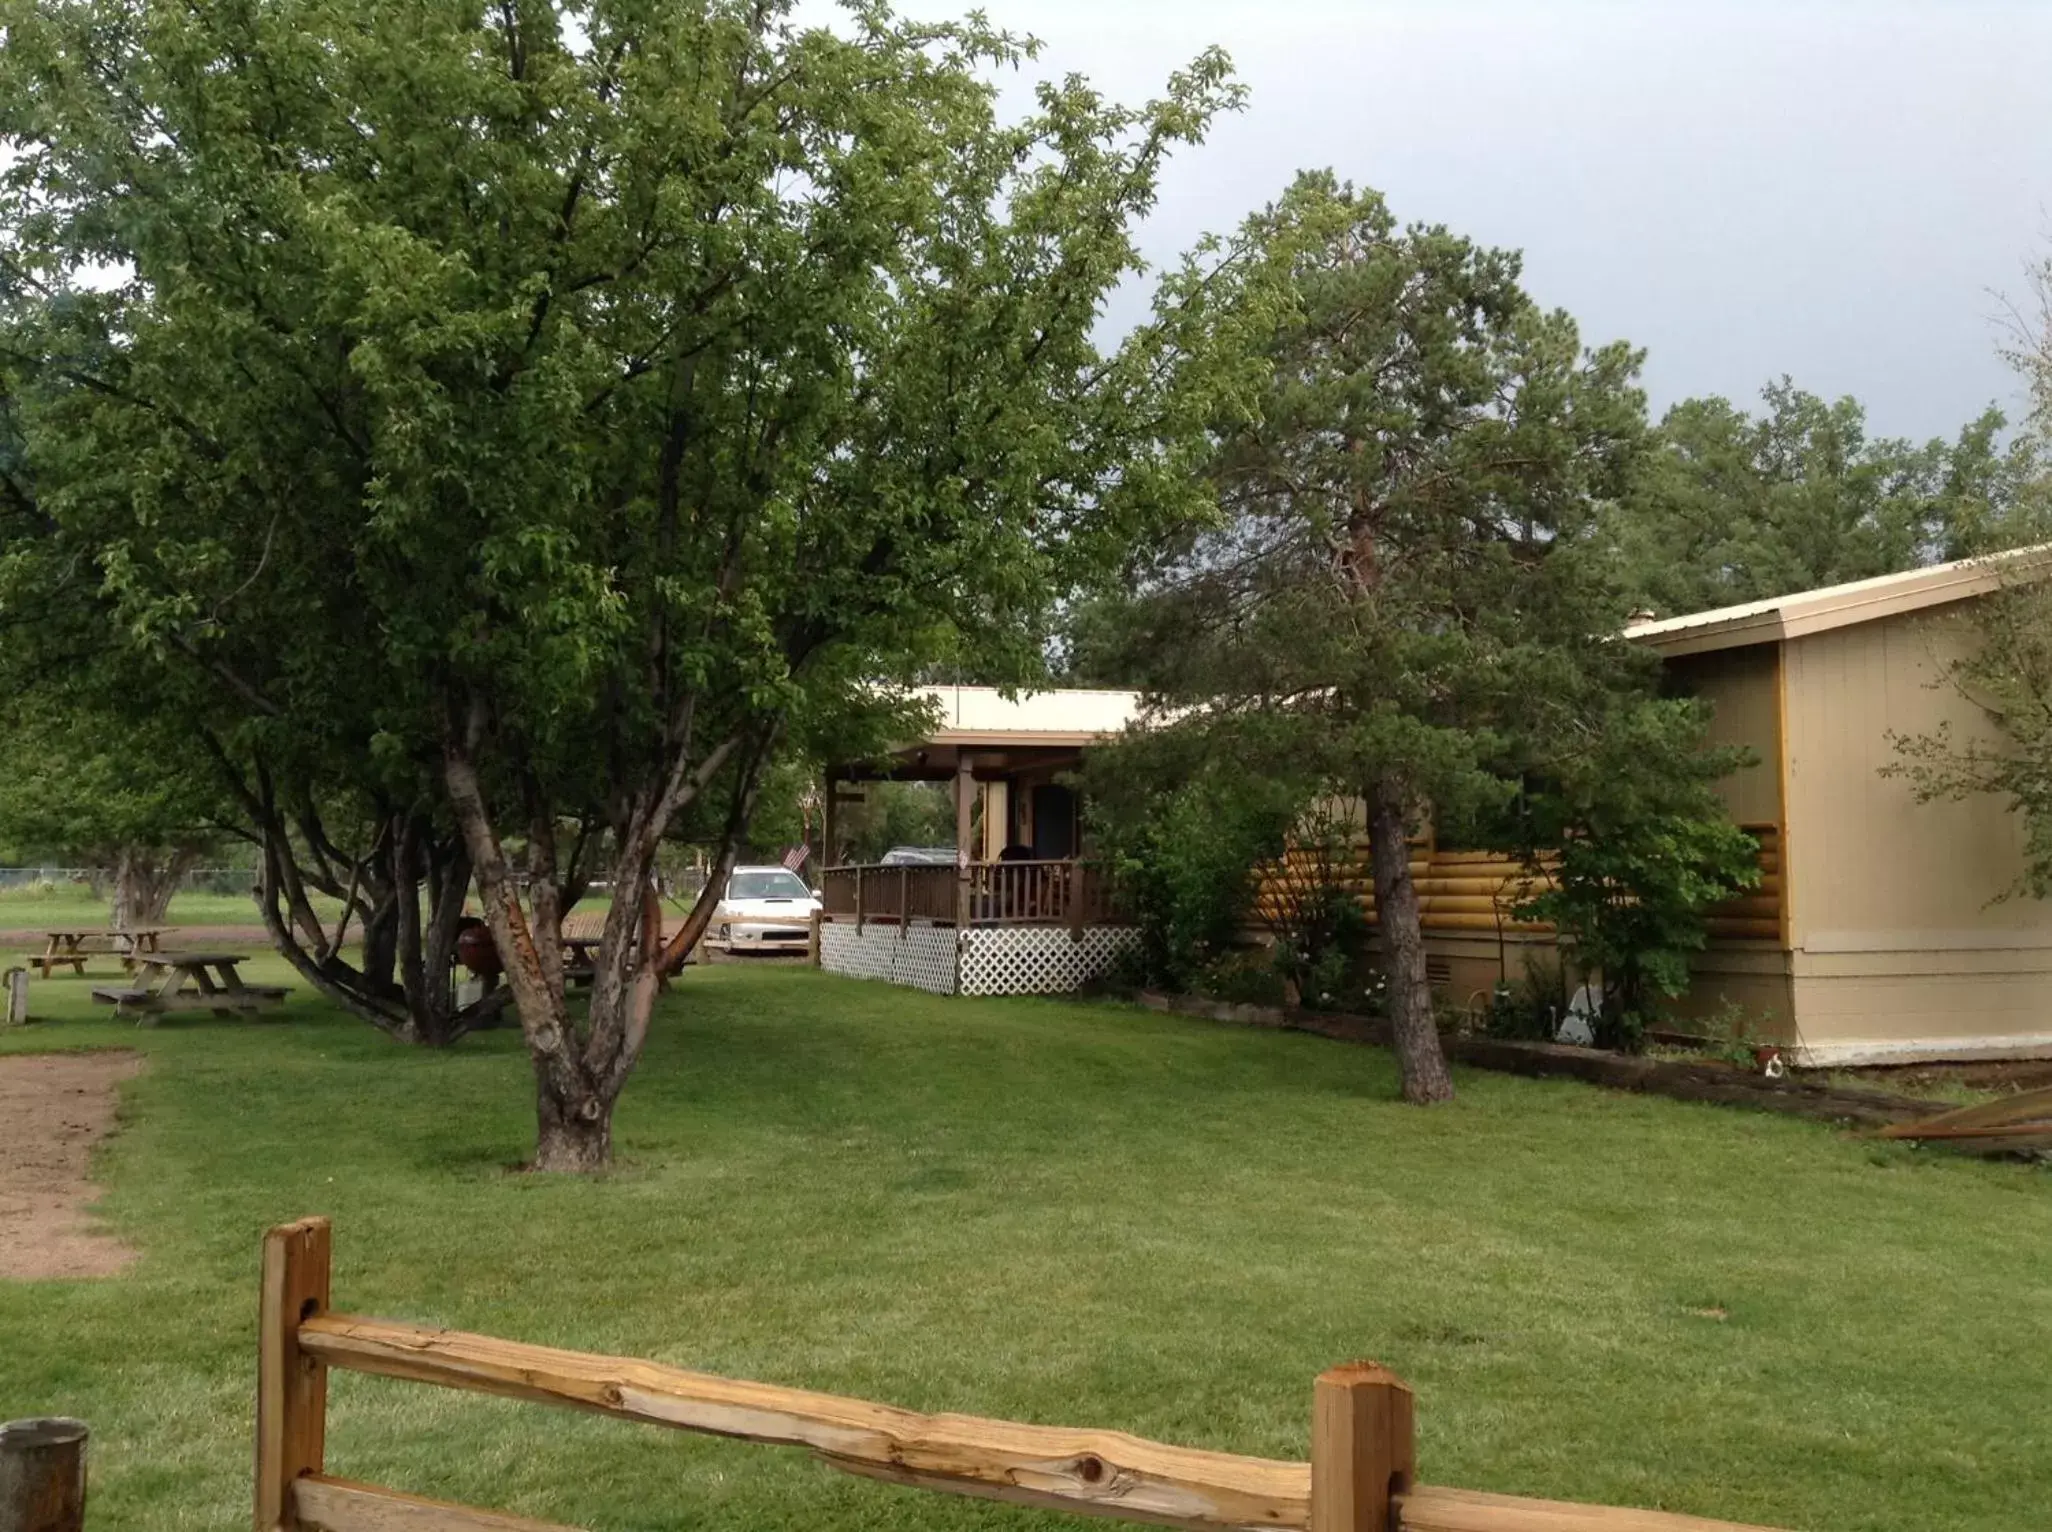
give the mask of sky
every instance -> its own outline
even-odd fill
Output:
[[[1251,92],[1250,106],[1171,167],[1142,243],[1155,260],[1171,259],[1205,230],[1224,230],[1277,194],[1298,167],[1323,167],[1384,192],[1400,220],[1432,222],[1524,254],[1527,288],[1540,303],[1574,313],[1588,342],[1624,339],[1648,351],[1644,379],[1654,409],[1702,393],[1748,402],[1782,373],[1814,392],[1863,400],[1875,435],[1948,436],[1993,401],[2017,414],[2018,384],[1996,353],[2002,297],[2023,298],[2027,263],[2052,257],[2052,0],[1386,0],[982,0],[993,22],[1043,39],[1042,73],[1081,72],[1118,100],[1145,99],[1207,43],[1224,46]],[[947,0],[898,0],[901,13],[925,18],[959,13]]]

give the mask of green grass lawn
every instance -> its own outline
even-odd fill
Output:
[[[1421,1473],[1437,1483],[1683,1510],[1825,1532],[2005,1532],[2041,1524],[2051,1499],[2052,1183],[2042,1172],[1886,1148],[1787,1119],[1466,1072],[1456,1104],[1427,1112],[1402,1107],[1383,1052],[1091,1004],[946,1000],[791,969],[692,970],[666,1005],[617,1120],[622,1168],[589,1184],[508,1173],[529,1148],[530,1094],[517,1036],[487,1033],[443,1054],[406,1050],[298,995],[280,1025],[184,1018],[144,1031],[89,1015],[77,980],[37,986],[38,1008],[62,1014],[0,1048],[137,1045],[151,1055],[101,1161],[107,1221],[143,1251],[130,1276],[99,1282],[0,1284],[0,1415],[73,1412],[94,1423],[94,1529],[154,1532],[246,1526],[258,1237],[265,1225],[314,1211],[335,1217],[337,1306],[942,1409],[1129,1431],[1277,1457],[1305,1454],[1311,1377],[1325,1364],[1365,1354],[1394,1365],[1419,1391]],[[334,1378],[330,1471],[599,1529],[1052,1527],[1060,1517],[847,1480],[794,1454],[361,1377]]]
[[[0,890],[0,930],[60,929],[70,926],[91,929],[106,927],[111,912],[108,900],[95,897],[86,885],[64,884]],[[174,895],[166,922],[175,925],[201,926],[212,925],[255,926],[261,922],[258,911],[249,895],[182,892]],[[331,914],[335,902],[316,898],[316,904],[323,914]]]
[[[108,900],[95,897],[85,885],[62,884],[0,890],[0,930],[35,931],[72,927],[92,929],[106,927],[111,914]],[[165,921],[172,926],[195,927],[222,926],[254,927],[261,924],[261,914],[247,893],[220,894],[186,891],[174,895]],[[610,902],[606,894],[587,894],[575,907],[578,914],[605,912]],[[310,900],[321,918],[332,920],[339,911],[341,901],[315,893]],[[689,900],[671,902],[664,907],[672,917],[690,907]]]

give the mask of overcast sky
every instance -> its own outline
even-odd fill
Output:
[[[1432,221],[1525,253],[1527,285],[1539,302],[1571,310],[1590,341],[1624,338],[1648,351],[1645,379],[1656,409],[1690,394],[1719,393],[1747,401],[1782,372],[1819,394],[1859,396],[1880,434],[1948,435],[1991,401],[2013,404],[2016,384],[1994,352],[1995,291],[2020,295],[2025,261],[2052,252],[2052,0],[1637,0],[1383,0],[984,0],[992,20],[1046,41],[1043,72],[1081,71],[1119,99],[1142,99],[1206,43],[1224,45],[1252,92],[1251,106],[1173,168],[1145,243],[1161,259],[1273,197],[1298,166],[1323,166],[1387,193],[1399,219]],[[905,14],[957,14],[951,0],[899,0]]]

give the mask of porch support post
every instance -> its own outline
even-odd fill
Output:
[[[981,794],[984,815],[981,839],[983,861],[997,861],[1010,842],[1010,818],[1009,785],[1008,779],[1001,778],[982,783]]]
[[[972,843],[972,814],[976,791],[973,757],[966,752],[959,752],[955,782],[957,876],[956,903],[956,922],[958,931],[968,929],[971,903],[970,864],[974,857]]]
[[[837,864],[839,812],[839,783],[836,770],[830,766],[825,771],[819,871]]]

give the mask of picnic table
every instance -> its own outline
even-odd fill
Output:
[[[564,935],[563,944],[566,982],[572,984],[588,984],[595,981],[595,954],[601,943],[601,936],[596,934]]]
[[[592,983],[595,978],[595,954],[602,941],[598,935],[567,935],[563,938],[564,960],[566,983],[572,985]]]
[[[134,954],[134,964],[150,971],[148,978],[129,988],[100,987],[91,991],[95,1000],[116,1005],[117,1014],[137,1014],[140,1024],[148,1024],[167,1011],[208,1010],[225,1017],[253,1015],[262,1008],[282,1002],[288,991],[285,986],[244,984],[237,966],[249,960],[246,955],[214,952],[151,952]]]
[[[136,954],[157,952],[160,947],[160,938],[169,928],[142,927],[110,930],[104,929],[45,931],[46,945],[42,957],[32,960],[40,966],[46,980],[56,965],[71,964],[79,976],[84,975],[87,956],[112,954],[120,957],[125,971],[133,971]]]

